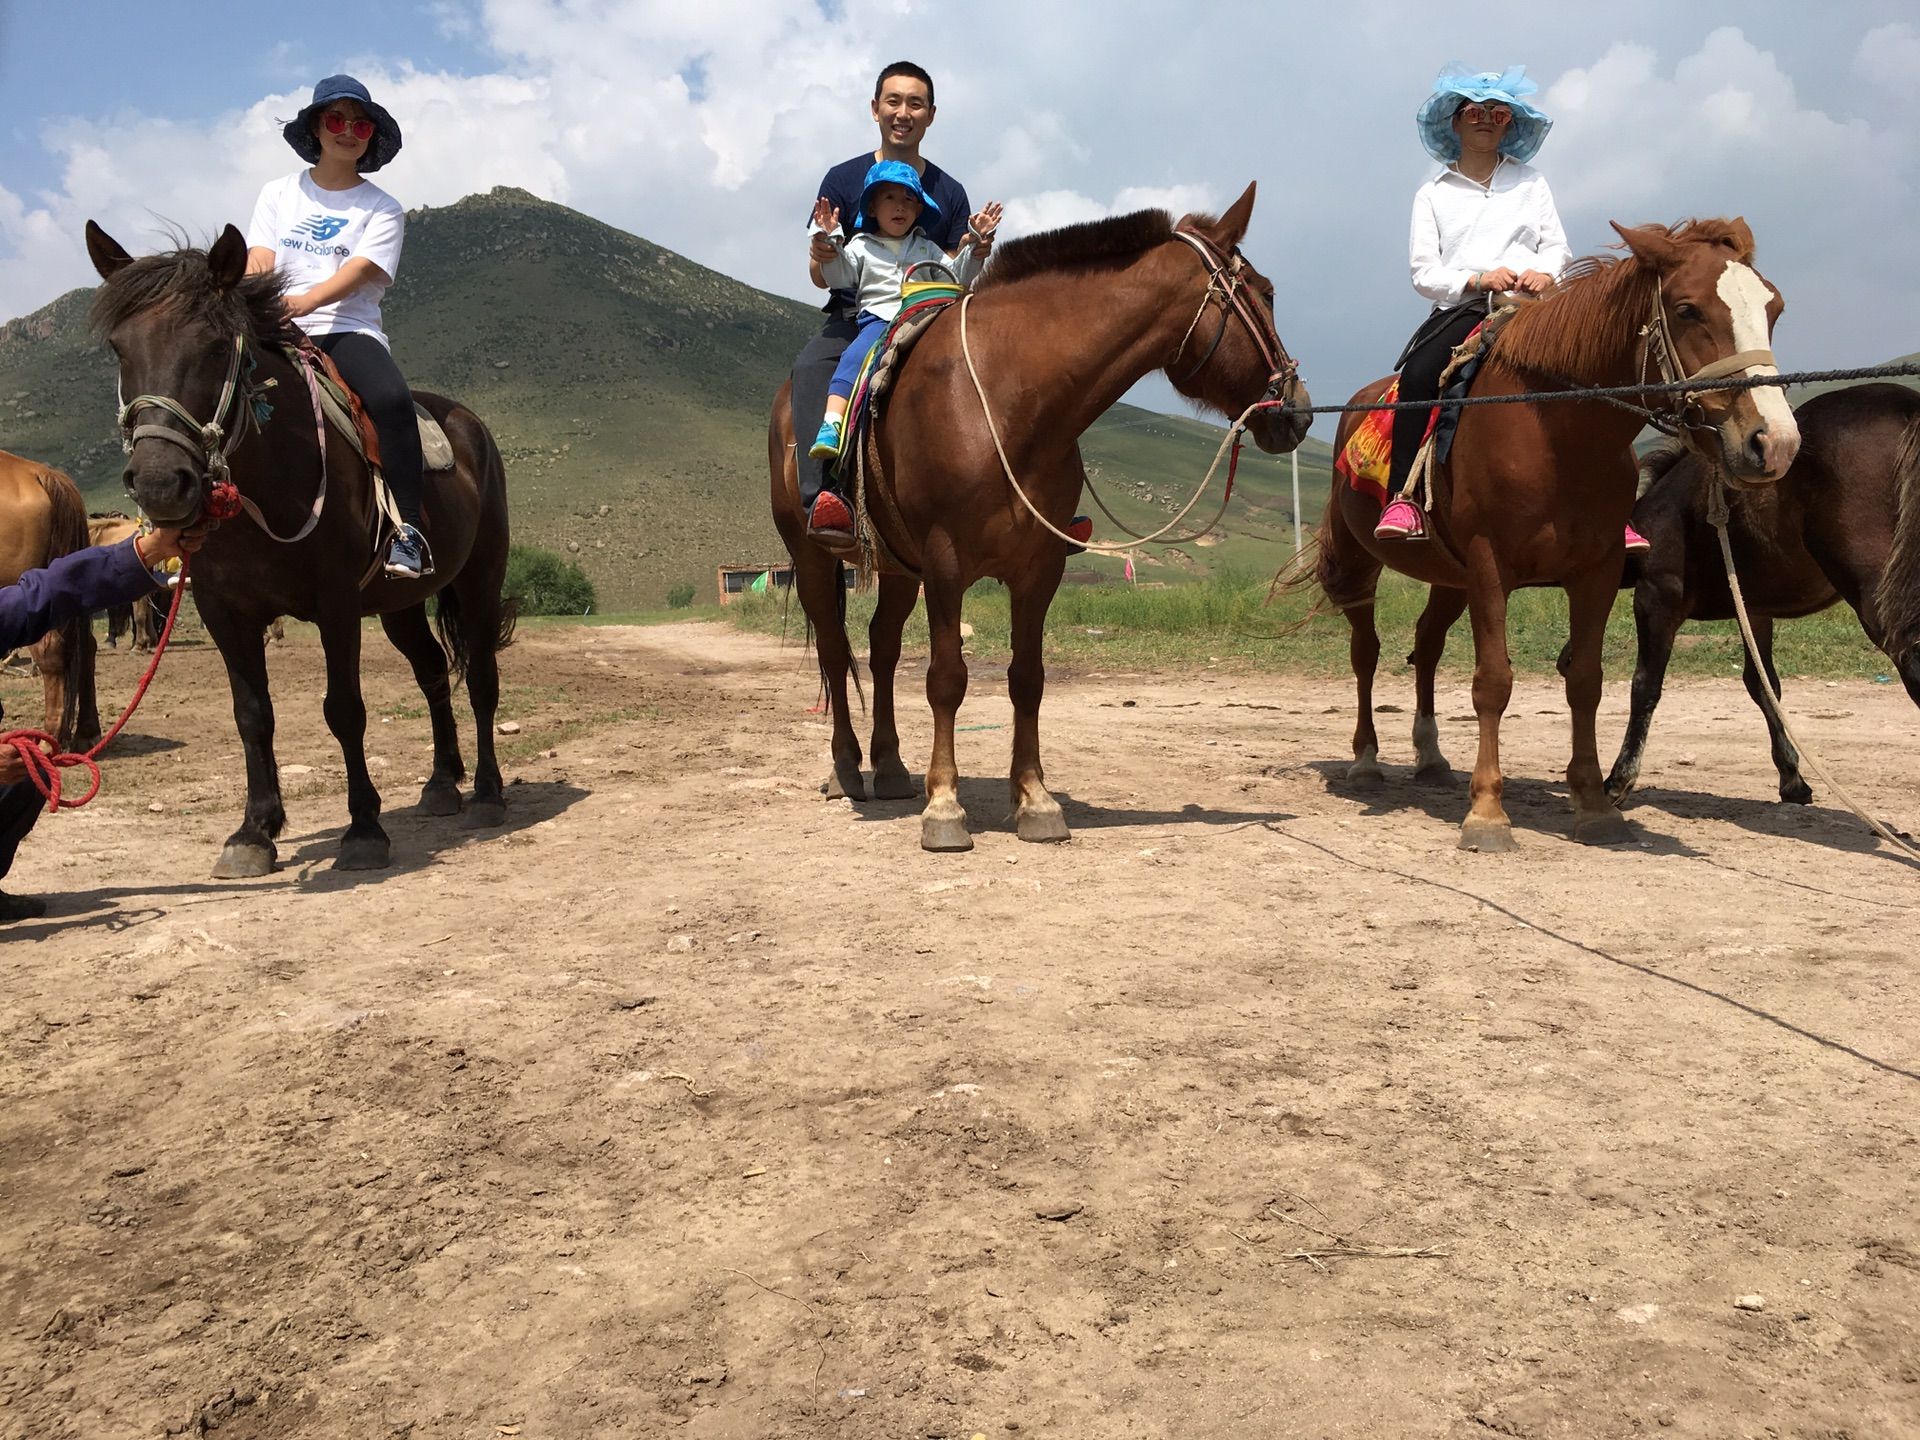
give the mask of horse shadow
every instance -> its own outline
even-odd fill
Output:
[[[1347,778],[1350,760],[1314,761],[1304,768],[1319,773],[1329,793],[1362,805],[1363,817],[1376,817],[1416,810],[1457,830],[1468,810],[1468,772],[1454,769],[1446,782],[1415,781],[1410,767],[1382,766],[1386,777],[1377,781],[1358,781]],[[1502,801],[1515,831],[1573,843],[1571,798],[1566,783],[1510,774],[1504,777]],[[1634,847],[1647,853],[1697,859],[1702,853],[1679,838],[1652,830],[1629,815],[1635,833]]]
[[[1627,812],[1646,806],[1678,819],[1728,822],[1764,837],[1803,841],[1842,853],[1883,858],[1910,869],[1920,870],[1920,863],[1889,848],[1849,810],[1824,804],[1800,805],[1774,800],[1760,800],[1658,785],[1636,787],[1626,799]]]
[[[112,741],[112,753],[116,759],[153,755],[185,749],[188,741],[175,738],[127,731],[123,731]]]
[[[1298,817],[1284,810],[1223,810],[1188,804],[1176,810],[1130,808],[1096,805],[1057,788],[1051,792],[1061,807],[1069,829],[1075,832],[1168,825],[1185,825],[1224,829],[1290,821]],[[962,777],[958,784],[958,797],[968,816],[968,832],[973,835],[1011,833],[1015,822],[1005,777]],[[924,774],[914,774],[919,793],[906,799],[858,801],[855,816],[866,822],[888,822],[918,816],[926,805]]]
[[[465,829],[459,816],[426,816],[410,806],[387,811],[381,818],[393,841],[393,863],[379,870],[341,871],[330,868],[345,825],[282,837],[283,851],[273,876],[255,879],[186,881],[180,883],[109,886],[46,895],[50,913],[38,920],[15,922],[6,929],[7,938],[44,938],[75,929],[94,928],[114,934],[172,913],[162,899],[184,904],[274,892],[330,893],[355,889],[426,868],[448,853],[474,845],[494,843],[565,812],[592,792],[564,782],[517,781],[508,787],[507,820],[502,826],[481,830]],[[204,861],[210,869],[218,850],[209,846]],[[141,902],[122,908],[121,900]]]

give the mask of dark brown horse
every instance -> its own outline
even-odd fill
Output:
[[[960,636],[961,598],[976,579],[997,577],[1011,594],[1013,657],[1007,682],[1015,711],[1010,787],[1019,838],[1036,842],[1069,838],[1060,807],[1045,788],[1037,727],[1044,686],[1042,638],[1046,613],[1064,570],[1066,544],[1038,522],[1016,494],[995,447],[996,430],[1017,481],[1052,526],[1067,526],[1086,481],[1077,438],[1138,379],[1163,368],[1182,395],[1235,417],[1265,396],[1307,401],[1272,324],[1272,285],[1238,255],[1255,199],[1252,185],[1219,220],[1151,210],[1012,241],[995,257],[972,300],[939,316],[914,349],[886,408],[876,450],[899,523],[875,507],[879,535],[898,562],[882,574],[872,627],[874,798],[908,798],[915,788],[899,757],[892,692],[902,627],[924,582],[932,644],[926,692],[936,721],[921,839],[927,850],[966,850],[973,844],[958,797],[953,728],[968,683]],[[768,435],[773,514],[794,562],[798,593],[814,630],[833,719],[831,793],[865,798],[860,749],[847,709],[848,646],[840,561],[806,537],[795,475],[791,407],[785,386],[776,397]],[[1262,410],[1250,416],[1250,433],[1262,450],[1284,453],[1305,438],[1307,416]]]
[[[1498,728],[1513,685],[1505,632],[1508,595],[1520,587],[1558,585],[1566,591],[1571,611],[1565,688],[1574,725],[1568,776],[1579,840],[1600,843],[1622,840],[1630,833],[1602,782],[1595,737],[1604,627],[1625,561],[1621,530],[1633,507],[1637,473],[1631,446],[1643,418],[1596,401],[1493,405],[1463,410],[1449,461],[1436,474],[1431,541],[1376,541],[1379,501],[1336,482],[1322,528],[1317,577],[1329,600],[1347,614],[1359,701],[1352,774],[1359,779],[1379,774],[1371,695],[1379,648],[1372,601],[1383,564],[1437,587],[1418,626],[1414,659],[1421,675],[1414,732],[1424,778],[1448,773],[1437,746],[1431,678],[1449,627],[1463,609],[1471,611],[1476,657],[1473,691],[1480,741],[1462,847],[1505,851],[1514,843],[1502,799]],[[1691,379],[1728,365],[1742,373],[1773,373],[1770,330],[1782,307],[1778,292],[1751,267],[1753,242],[1745,221],[1717,220],[1618,230],[1629,254],[1579,261],[1551,295],[1514,316],[1480,370],[1475,395],[1521,394],[1533,390],[1630,384],[1660,372]],[[1737,486],[1768,485],[1786,471],[1800,442],[1791,414],[1778,388],[1698,393],[1685,410],[1689,435]],[[1335,450],[1344,446],[1358,416],[1348,415],[1340,427]],[[1355,396],[1358,403],[1378,397],[1377,381]]]
[[[1920,608],[1920,393],[1897,385],[1870,384],[1829,392],[1810,399],[1794,411],[1802,439],[1797,458],[1775,487],[1729,493],[1728,536],[1768,683],[1776,697],[1781,687],[1771,654],[1774,620],[1810,615],[1843,600],[1855,611],[1870,642],[1888,649],[1888,621]],[[1606,785],[1617,800],[1634,788],[1677,631],[1686,620],[1732,620],[1734,609],[1716,531],[1708,519],[1709,477],[1706,467],[1676,447],[1657,451],[1642,465],[1653,481],[1634,509],[1634,522],[1652,544],[1633,577],[1638,648],[1628,729]],[[1760,674],[1747,656],[1744,684],[1767,720],[1782,801],[1809,804],[1813,793],[1800,772],[1799,756],[1763,701]],[[1908,647],[1894,662],[1910,697],[1920,706],[1920,654]]]
[[[0,584],[15,584],[22,573],[89,545],[87,510],[74,481],[58,469],[0,450]],[[43,730],[59,739],[64,749],[84,747],[99,739],[100,729],[95,697],[95,645],[89,620],[82,616],[52,631],[29,648],[43,682],[44,712]],[[21,716],[15,718],[6,728],[20,728]]]
[[[280,348],[297,337],[284,317],[277,275],[246,275],[246,242],[231,225],[208,250],[187,249],[135,259],[90,221],[88,251],[104,281],[92,317],[117,357],[121,394],[130,398],[122,423],[132,442],[124,479],[133,498],[157,525],[187,526],[202,518],[220,455],[240,493],[256,504],[263,520],[233,519],[222,525],[192,562],[192,584],[201,619],[226,663],[249,779],[245,818],[222,849],[216,877],[260,875],[272,870],[285,817],[278,779],[263,633],[274,618],[285,613],[318,624],[327,663],[324,714],[345,758],[351,820],[335,860],[338,869],[376,868],[388,864],[390,848],[364,754],[365,711],[359,676],[362,615],[378,614],[393,646],[409,661],[430,709],[435,762],[419,803],[428,814],[457,814],[464,768],[450,702],[449,667],[465,676],[477,727],[477,761],[467,823],[496,826],[504,821],[504,795],[492,742],[498,687],[496,652],[512,630],[500,596],[508,545],[507,496],[499,449],[480,418],[451,400],[416,392],[453,442],[456,466],[427,476],[423,503],[437,572],[427,581],[362,580],[372,558],[370,470],[349,443],[331,428],[317,430],[305,375]],[[255,399],[271,401],[273,416],[262,426],[251,419]],[[425,603],[437,594],[437,641]]]

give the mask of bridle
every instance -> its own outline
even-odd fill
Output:
[[[1772,349],[1743,350],[1702,366],[1688,374],[1683,368],[1668,323],[1661,279],[1656,275],[1651,317],[1639,332],[1643,343],[1638,375],[1645,382],[1650,364],[1657,369],[1661,381],[1668,384],[1686,384],[1742,375],[1759,365],[1779,369]],[[1708,429],[1699,391],[1682,391],[1673,400],[1671,419],[1679,428],[1689,430]]]
[[[1299,366],[1285,348],[1269,311],[1251,294],[1247,279],[1247,262],[1237,246],[1225,253],[1195,230],[1184,226],[1174,229],[1174,237],[1195,249],[1208,273],[1208,286],[1168,368],[1170,373],[1179,363],[1208,308],[1218,300],[1222,309],[1219,326],[1205,353],[1182,375],[1175,377],[1175,384],[1191,382],[1213,358],[1223,339],[1232,316],[1238,315],[1268,367],[1268,383],[1257,407],[1268,407],[1284,393],[1290,403],[1297,389]]]
[[[291,536],[278,535],[269,525],[261,509],[231,482],[229,459],[250,430],[261,434],[274,409],[268,393],[279,383],[273,378],[255,381],[257,362],[244,335],[236,335],[213,419],[203,423],[173,397],[146,393],[120,403],[116,414],[124,453],[130,455],[139,441],[159,438],[193,455],[207,489],[206,512],[215,521],[245,512],[271,540],[290,544],[305,538],[318,522],[326,499],[328,475],[325,421],[314,363],[304,347],[290,353],[305,375],[313,406],[320,468],[320,482],[306,522]],[[186,431],[169,424],[132,424],[136,411],[156,407],[186,424]]]

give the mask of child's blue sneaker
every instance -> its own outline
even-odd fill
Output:
[[[829,417],[824,420],[809,450],[810,457],[822,460],[830,460],[838,457],[842,447],[842,419]]]

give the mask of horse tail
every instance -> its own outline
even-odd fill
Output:
[[[1920,650],[1920,418],[1908,422],[1895,462],[1893,484],[1897,516],[1889,559],[1882,573],[1875,597],[1875,608],[1882,628],[1884,649],[1896,664],[1905,664]]]
[[[64,748],[76,742],[77,728],[84,713],[90,709],[94,670],[90,614],[80,614],[57,628],[62,640],[62,676],[64,696],[58,734]],[[51,512],[47,561],[85,549],[91,542],[86,506],[74,481],[56,468],[41,467],[37,478],[48,499]]]

